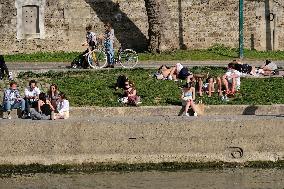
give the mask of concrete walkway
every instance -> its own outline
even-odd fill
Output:
[[[7,62],[7,65],[10,71],[45,71],[52,70],[57,71],[70,70],[69,68],[71,63],[69,62]],[[164,64],[170,66],[177,64],[175,63],[180,63],[188,67],[199,66],[227,66],[227,64],[231,61],[217,61],[213,60],[215,61],[140,61],[137,65],[137,67],[146,68],[157,68],[162,65]],[[256,66],[260,66],[262,65],[264,61],[245,61],[245,63]],[[278,66],[280,67],[284,67],[284,61],[275,61]],[[117,65],[116,67],[118,68],[121,66]]]

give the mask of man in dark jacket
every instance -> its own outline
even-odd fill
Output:
[[[0,55],[0,70],[1,68],[0,73],[0,80],[1,80],[4,78],[5,72],[8,77],[9,75],[9,73],[8,68],[5,62],[3,55]]]

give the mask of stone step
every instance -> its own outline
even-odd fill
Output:
[[[205,116],[198,118],[194,117],[162,116],[132,117],[108,117],[96,116],[88,118],[71,118],[67,120],[44,121],[22,120],[18,119],[8,120],[1,120],[0,125],[0,145],[1,151],[0,164],[4,165],[35,164],[35,163],[47,165],[56,164],[61,164],[104,163],[108,164],[119,163],[151,163],[174,162],[235,162],[242,163],[250,161],[271,161],[284,160],[284,117],[246,115],[224,116]]]
[[[98,116],[105,117],[119,117],[128,116],[134,117],[157,116],[176,116],[180,113],[181,107],[179,106],[142,106],[140,107],[71,107],[70,112],[71,117],[77,118]],[[204,105],[204,107],[200,109],[199,115],[211,116],[214,115],[284,115],[284,107],[283,103],[278,105]],[[20,113],[19,111],[14,110],[10,113],[13,118],[17,118]],[[3,118],[3,113],[4,112],[0,111],[0,118]],[[5,112],[4,117],[5,119]],[[202,105],[199,106],[202,107]]]

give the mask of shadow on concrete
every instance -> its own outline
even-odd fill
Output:
[[[245,109],[242,114],[245,115],[255,115],[256,111],[258,108],[257,106],[253,105],[251,106],[250,106],[246,108]]]
[[[142,52],[147,50],[148,43],[148,39],[147,38],[126,14],[120,8],[119,3],[112,2],[111,0],[97,1],[89,0],[85,0],[91,7],[96,13],[99,19],[104,23],[110,22],[111,23],[115,33],[115,37],[117,38],[121,45],[123,49],[127,48],[131,48],[138,52]]]

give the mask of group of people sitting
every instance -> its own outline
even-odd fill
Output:
[[[190,106],[194,112],[193,116],[197,116],[196,108],[194,103],[195,97],[195,91],[197,88],[199,96],[203,96],[204,93],[208,94],[208,98],[212,96],[213,92],[215,92],[215,84],[217,84],[218,97],[219,95],[222,100],[228,101],[228,95],[234,96],[236,92],[240,90],[241,82],[241,77],[249,75],[254,76],[258,76],[259,74],[266,75],[272,75],[276,74],[277,70],[277,65],[269,60],[266,60],[265,64],[258,69],[253,66],[246,64],[242,64],[239,60],[235,60],[228,64],[227,70],[225,74],[221,76],[213,77],[209,73],[205,74],[192,74],[187,68],[183,66],[179,63],[172,67],[168,67],[163,65],[159,68],[157,73],[154,74],[157,79],[169,80],[173,80],[178,81],[178,79],[187,81],[186,83],[182,88],[182,93],[181,97],[182,103],[184,110],[186,116],[189,116],[188,111]]]
[[[2,108],[3,112],[7,112],[7,119],[11,119],[11,109],[20,109],[22,114],[19,116],[25,119],[42,120],[46,120],[65,119],[69,118],[69,102],[66,96],[63,92],[59,92],[58,88],[56,84],[51,84],[48,92],[46,93],[41,92],[37,86],[37,82],[35,80],[31,80],[28,87],[24,91],[24,97],[21,97],[16,81],[12,81],[9,88],[4,91],[3,102]]]

